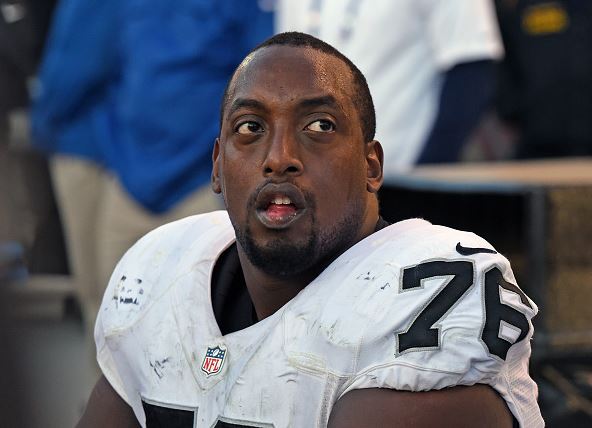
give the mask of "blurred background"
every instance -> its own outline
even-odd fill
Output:
[[[147,231],[179,217],[220,208],[222,202],[209,191],[211,147],[218,131],[220,102],[227,79],[248,51],[275,32],[294,30],[310,33],[334,45],[357,65],[368,78],[377,113],[377,138],[385,148],[385,185],[380,196],[383,215],[389,222],[414,216],[481,234],[511,260],[519,284],[539,306],[530,372],[539,385],[541,410],[549,427],[592,427],[592,129],[592,3],[579,0],[210,0],[101,2],[92,0],[0,0],[0,344],[0,416],[3,427],[72,427],[79,418],[98,374],[91,335],[95,316],[112,269],[126,249]]]

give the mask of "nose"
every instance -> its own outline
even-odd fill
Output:
[[[300,154],[299,145],[295,135],[284,129],[277,129],[271,136],[269,146],[263,166],[265,176],[276,176],[291,175],[296,176],[301,174],[303,170],[303,164],[300,158]]]

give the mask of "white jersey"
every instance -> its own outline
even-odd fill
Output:
[[[487,59],[500,59],[503,51],[492,2],[486,0],[278,0],[276,19],[276,31],[302,31],[313,35],[334,46],[358,66],[367,79],[376,110],[376,138],[384,147],[384,176],[388,179],[413,166],[416,162],[433,126],[437,113],[443,73],[457,64]]]
[[[413,391],[440,389],[456,385],[489,384],[499,392],[522,427],[544,426],[536,401],[537,387],[528,374],[532,319],[538,308],[517,287],[507,260],[495,252],[487,242],[473,234],[433,225],[420,219],[402,221],[378,231],[350,248],[286,305],[271,316],[247,328],[223,336],[215,320],[210,297],[210,285],[215,261],[236,239],[226,212],[221,211],[175,221],[148,234],[129,250],[115,270],[103,300],[95,331],[99,363],[108,381],[134,411],[142,426],[146,426],[146,412],[156,409],[158,414],[177,412],[190,427],[241,426],[268,427],[325,427],[334,403],[351,389],[386,388]]]

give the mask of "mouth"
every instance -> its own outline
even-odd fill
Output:
[[[259,220],[266,227],[272,229],[283,229],[288,227],[300,217],[306,210],[305,200],[303,195],[299,188],[289,183],[283,183],[281,184],[268,184],[263,187],[259,193],[256,200],[256,213]]]

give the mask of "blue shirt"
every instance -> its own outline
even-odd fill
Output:
[[[39,88],[32,106],[32,129],[34,144],[45,151],[80,156],[97,162],[116,174],[129,194],[148,210],[158,213],[166,211],[194,190],[208,182],[211,174],[211,152],[219,127],[219,110],[224,88],[236,66],[253,47],[273,33],[272,14],[261,10],[256,0],[186,0],[173,2],[162,0],[127,0],[123,2],[88,0],[62,0],[57,10],[39,76]]]

